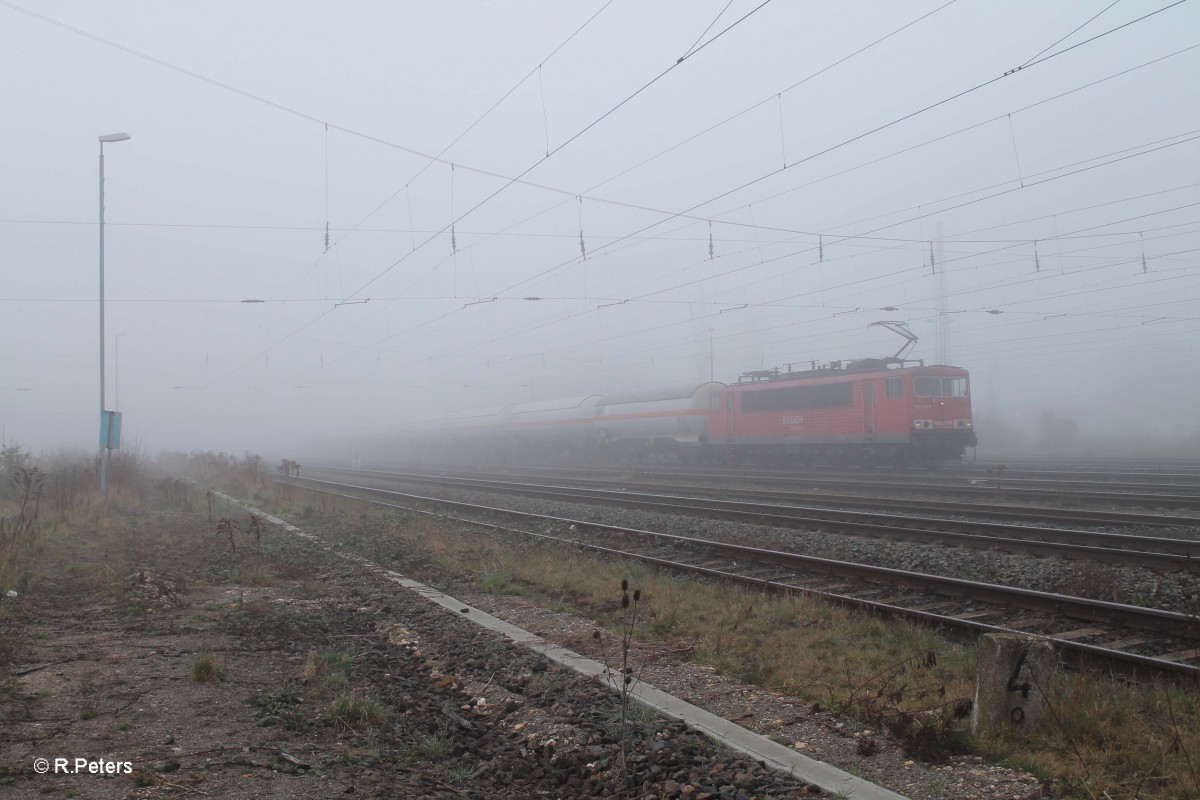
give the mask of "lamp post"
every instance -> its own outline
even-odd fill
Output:
[[[105,399],[105,339],[104,324],[105,314],[104,291],[104,258],[105,254],[104,237],[104,144],[130,140],[130,134],[123,132],[98,136],[100,145],[99,160],[99,342],[100,364],[100,406],[102,442],[100,455],[101,461],[101,484],[103,496],[103,514],[107,516],[108,506],[108,469],[111,429],[106,418]]]
[[[120,411],[119,394],[119,378],[120,374],[119,363],[119,345],[120,339],[126,336],[127,334],[122,333],[115,336],[114,382],[115,388],[114,411]]]

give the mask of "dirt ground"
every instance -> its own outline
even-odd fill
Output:
[[[276,572],[244,551],[237,557],[213,532],[191,520],[159,520],[114,533],[111,543],[68,541],[16,604],[20,636],[3,699],[4,726],[0,739],[0,771],[10,797],[156,797],[168,794],[237,797],[325,797],[351,789],[353,781],[336,767],[354,755],[354,746],[335,725],[315,732],[283,727],[260,714],[302,672],[309,649],[343,645],[327,614],[307,611],[339,605],[323,588],[320,564],[298,552]],[[48,774],[36,775],[38,757],[49,760]],[[238,577],[275,586],[245,585]]]
[[[273,527],[257,535],[219,531],[204,517],[143,515],[90,536],[51,538],[23,593],[4,604],[0,700],[0,793],[8,797],[154,798],[204,796],[228,798],[429,797],[796,797],[819,792],[819,788],[787,780],[722,751],[678,724],[623,715],[611,693],[409,595],[342,558]]]

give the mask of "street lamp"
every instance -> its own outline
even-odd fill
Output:
[[[107,516],[108,504],[108,464],[111,447],[112,431],[111,421],[105,408],[105,344],[104,321],[105,316],[104,285],[104,144],[125,141],[131,138],[127,132],[119,132],[98,137],[100,145],[99,160],[99,338],[100,366],[101,468],[101,481],[103,497],[103,514]]]

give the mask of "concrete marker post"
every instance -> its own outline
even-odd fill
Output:
[[[978,656],[976,690],[971,722],[971,733],[976,736],[1016,731],[1026,733],[1035,729],[1044,715],[1047,705],[1046,691],[1057,662],[1053,646],[1046,640],[1019,634],[992,633],[982,636]]]

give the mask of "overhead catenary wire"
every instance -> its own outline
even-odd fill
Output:
[[[638,331],[630,331],[627,335],[633,336],[637,335]],[[852,283],[858,283],[861,281],[855,281]],[[1129,261],[1124,261],[1124,263],[1129,263]]]
[[[489,194],[455,219],[454,222],[466,217],[521,180],[540,165],[568,146],[660,80],[690,58],[704,49],[771,2],[773,0],[764,0],[759,5],[688,54],[656,75],[633,92],[601,114],[551,150],[548,155],[533,163],[515,177],[507,179],[503,185]],[[351,296],[356,296],[367,289],[405,260],[408,256],[403,256],[360,286]]]
[[[677,143],[645,159],[591,187],[586,191],[590,193],[636,170],[757,109],[768,103],[773,99],[794,90],[825,73],[867,51],[937,13],[954,4],[958,0],[949,1],[836,60],[776,93],[763,99]]]
[[[1054,172],[1054,170],[1050,170],[1050,172]],[[1029,241],[1027,240],[1021,240],[1024,241]],[[411,328],[410,330],[412,330]],[[520,333],[519,331],[518,333]]]
[[[852,240],[859,239],[882,230],[911,222],[921,218],[932,216],[979,202],[1001,196],[1014,190],[1009,189],[970,201],[962,202],[947,209],[942,209],[938,211],[932,211],[894,223],[857,234],[841,236],[837,241],[841,242],[848,242]],[[1100,167],[1119,162],[1138,155],[1142,155],[1156,151],[1159,147],[1136,154],[1124,156],[1086,168],[1072,171],[1029,184],[1031,186],[1071,176],[1087,170]],[[824,259],[824,248],[823,237],[818,237],[818,244],[817,248],[808,248],[779,257],[764,259],[768,263],[784,257],[790,257],[800,253],[816,249],[822,261]],[[1038,174],[1044,174],[1056,172],[1097,159],[1092,158],[1070,164],[1064,167],[1054,168]],[[750,268],[750,265],[733,268],[717,275],[727,275]],[[671,289],[678,289],[697,281],[688,281],[684,283],[672,285]],[[1200,139],[1200,134],[1198,134],[1176,144],[1181,144],[1185,142]],[[1013,244],[1028,244],[1029,239],[1021,239]],[[511,291],[516,287],[510,287],[500,293]],[[904,242],[912,242],[916,240],[905,239]],[[564,262],[558,266],[565,266],[568,262]],[[709,276],[699,280],[705,280],[713,276]],[[1121,154],[1126,151],[1116,151]],[[612,243],[603,246],[610,247]],[[516,284],[517,288],[523,284]]]
[[[464,296],[457,295],[402,295],[374,298],[378,301],[420,302],[453,299],[458,300],[467,299],[475,302],[574,301],[591,300],[605,302],[662,304],[671,305],[701,304],[728,305],[727,301],[659,298],[649,295],[620,298],[590,298],[585,295],[575,296],[500,297]],[[248,300],[240,298],[173,298],[167,297],[145,298],[110,298],[108,302],[121,303],[177,304],[317,303],[324,303],[329,299],[325,295],[307,298],[265,297]],[[1138,243],[1144,253],[1145,234],[1174,229],[1185,226],[1200,226],[1200,219],[1140,230],[1082,236],[1064,233],[1056,238],[1061,240],[1088,239],[1111,236],[1129,237],[1129,241],[1103,244],[1059,252],[1061,256],[1067,257],[1080,253]],[[0,297],[0,302],[71,302],[92,303],[94,298],[86,297]],[[1087,230],[1119,224],[1200,205],[1200,203],[1191,203],[1125,219],[1107,222],[1080,230]],[[1200,232],[1199,227],[1192,230],[1152,237],[1149,241]],[[755,307],[779,307],[783,302],[770,301],[755,303]],[[991,263],[989,267],[1017,263],[1023,260],[1019,257],[1008,261]],[[986,253],[968,253],[961,255],[959,259],[975,258],[995,251]],[[995,288],[986,286],[981,289]]]
[[[615,339],[626,338],[645,338],[647,334],[656,334],[661,331],[676,327],[685,323],[677,322],[670,322],[654,326],[647,330],[631,331],[616,334]],[[849,306],[831,306],[820,304],[815,304],[807,307],[818,309],[828,309],[832,310],[840,308],[844,311],[864,311],[865,309]],[[655,349],[661,349],[665,344],[660,336],[654,335]],[[1089,317],[1103,316],[1095,313],[1079,314],[1073,314],[1069,313],[1062,316],[1085,316]],[[984,309],[956,309],[950,313],[965,313],[971,311],[984,311]],[[1136,263],[1136,259],[1127,259],[1120,264],[1131,264]],[[782,327],[788,327],[795,324],[787,321]],[[1198,252],[1200,249],[1194,249],[1189,251],[1178,251],[1181,252]],[[552,353],[556,351],[541,350],[545,353]],[[515,356],[510,360],[517,360],[521,356]],[[1081,290],[1078,295],[1091,290]],[[755,329],[760,331],[765,330],[761,327]],[[1182,319],[1195,319],[1193,316]],[[1105,265],[1109,268],[1115,265]],[[557,348],[561,351],[567,348]],[[592,347],[597,343],[591,342]]]
[[[958,130],[859,164],[846,170],[839,171],[820,179],[806,183],[777,194],[761,198],[757,202],[778,197],[785,193],[808,187],[823,180],[827,180],[939,141],[1006,117],[1061,98],[1198,48],[1197,44],[1170,53],[1023,107]],[[110,222],[109,226],[183,227],[222,229],[266,230],[311,230],[303,226],[251,225],[180,223]],[[571,197],[585,197],[594,201],[665,214],[670,212],[629,203],[618,202],[610,199],[593,197],[585,193]],[[45,224],[66,224],[95,225],[94,221],[75,222],[64,220],[26,219],[10,219],[1,222],[21,222]],[[489,237],[504,235],[538,237],[557,235],[553,234],[523,233],[517,234],[501,231],[491,232],[479,232],[478,236]],[[414,236],[418,232],[436,234],[435,230],[419,231],[411,224],[411,188],[407,183],[400,189],[408,195],[410,225],[408,229]],[[376,228],[362,229],[358,226],[347,228],[330,228],[334,231],[347,232],[358,230],[376,232],[393,230]],[[365,217],[368,218],[385,205],[386,201]],[[648,237],[626,237],[635,239]],[[416,245],[414,237],[413,244],[414,250]]]
[[[732,4],[735,0],[729,0],[717,15],[701,33],[692,44],[677,61],[681,61],[692,53],[696,47],[704,37],[720,19]]]
[[[220,82],[157,58],[140,52],[53,19],[13,4],[7,0],[0,0],[0,4],[78,34],[123,51],[135,56],[149,60],[160,65],[236,93],[286,112],[300,116],[311,121],[327,125],[331,123],[303,113],[279,103],[260,97],[254,94]],[[1028,62],[1018,69],[1042,62],[1095,40],[1121,29],[1146,19],[1180,4],[1186,0],[1180,0],[1176,2],[1111,29],[1070,47],[1035,61]],[[871,47],[952,4],[955,0],[950,1],[885,36],[878,39],[830,65],[789,88],[793,88],[798,85],[855,55]],[[350,129],[334,125],[336,129],[358,136],[362,136],[367,139],[385,145],[399,148],[428,160],[432,163],[440,160],[439,156],[430,156],[394,143],[381,140]],[[706,46],[767,4],[764,2],[703,45]],[[555,53],[568,42],[600,13],[607,8],[611,1],[594,14],[561,45],[554,51]],[[471,168],[481,174],[501,178],[505,177],[490,171]],[[564,190],[555,190],[551,188],[535,184],[530,184],[538,188],[547,189],[564,193],[571,193]],[[492,107],[493,109],[502,101],[497,101]],[[689,56],[703,47],[688,53]],[[488,111],[478,119],[485,117]]]
[[[722,37],[772,1],[764,0],[760,4],[695,49],[685,58],[680,59],[588,124],[555,148],[545,157],[536,161],[515,177],[509,178],[497,189],[462,214],[452,219],[449,228],[459,220],[468,216],[516,183],[524,183],[523,177],[573,142],[680,65]],[[372,278],[348,295],[346,299],[357,297],[377,281],[386,275],[435,238],[445,232],[447,228],[443,228],[419,245],[416,250],[402,256]],[[311,319],[297,330],[302,332],[330,314],[332,307]],[[235,372],[255,362],[257,355],[236,368]],[[285,336],[281,341],[269,346],[268,351],[290,338]],[[10,5],[6,0],[0,0],[0,4]]]
[[[683,323],[677,322],[672,322],[654,326],[649,329],[628,330],[614,335],[616,339],[634,336],[644,336],[648,333],[652,333],[659,330],[664,330],[678,325]],[[512,334],[510,334],[492,339],[493,344],[500,340],[512,338],[521,333],[527,333],[530,331],[523,331]],[[461,347],[459,350],[451,351],[447,353],[443,353],[440,357],[453,357],[462,352]],[[414,326],[404,333],[411,333],[424,326],[424,322]],[[610,303],[610,305],[622,305],[631,301],[629,300],[622,300]],[[533,330],[544,328],[546,325],[537,325]],[[1194,251],[1178,251],[1179,253],[1194,252]],[[1120,263],[1133,263],[1128,260]],[[862,280],[851,282],[859,284]],[[514,360],[519,357],[514,357],[508,361]],[[1112,265],[1103,265],[1107,267]],[[380,344],[377,341],[376,345]],[[548,352],[543,349],[543,352]],[[444,319],[446,315],[441,318]]]
[[[768,178],[829,153],[907,120],[1016,74],[1019,70],[1015,69],[964,90],[866,131],[808,155],[782,168],[774,170],[693,205],[682,211],[673,213],[666,218],[642,227],[629,235],[637,235],[656,228],[672,219],[689,214],[720,199],[754,185]],[[1023,69],[1043,64],[1063,54],[1174,7],[1187,0],[1178,1],[1070,47],[1043,57],[1018,69]],[[546,274],[562,265],[557,265],[507,287],[504,291],[510,291]]]
[[[411,327],[401,333],[412,333],[420,328],[425,326],[429,322],[434,322],[440,319],[444,319],[449,315],[443,314],[442,316],[429,321],[426,323],[419,323],[418,325]],[[507,335],[499,338],[511,338],[511,336],[519,335],[528,331],[520,331],[513,334]],[[1059,177],[1067,177],[1078,172],[1083,170],[1077,170],[1077,171],[1065,174],[1067,175],[1057,176]],[[1084,161],[1075,163],[1085,163],[1088,161],[1094,160],[1096,159],[1085,159]],[[1115,160],[1119,161],[1132,156],[1126,156]],[[462,310],[461,308],[449,313],[454,314]],[[372,345],[367,346],[376,346],[380,343],[378,341]],[[1096,166],[1103,166],[1104,164],[1098,165],[1092,165],[1094,166],[1087,169],[1093,168]],[[1046,172],[1054,172],[1058,170],[1053,169]],[[1022,243],[1026,243],[1030,240],[1022,240]],[[493,337],[493,341],[496,341],[495,337]],[[539,328],[545,326],[536,326]],[[1200,138],[1200,137],[1191,137],[1194,138]],[[678,288],[678,284],[677,286],[673,288]],[[891,226],[884,226],[887,227],[893,227]],[[567,315],[570,316],[576,316],[574,315]],[[1150,150],[1145,152],[1151,152]],[[1052,180],[1052,178],[1046,180]],[[1104,162],[1107,163],[1112,163],[1110,162]],[[771,260],[776,260],[774,259],[768,259]],[[846,238],[851,238],[850,236]]]
[[[1046,52],[1061,43],[1118,4],[1121,0],[1113,0],[1113,2],[1092,16],[1086,21],[1029,58],[1022,66],[1027,65]]]

